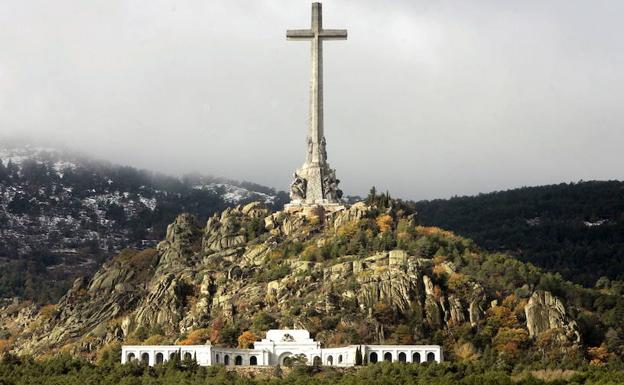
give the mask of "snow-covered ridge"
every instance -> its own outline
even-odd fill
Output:
[[[601,220],[591,221],[585,221],[583,222],[586,227],[592,227],[604,225],[609,223],[609,220],[607,219],[599,219]]]
[[[149,212],[155,213],[160,204],[165,204],[164,210],[174,210],[177,204],[182,211],[189,198],[182,190],[169,190],[164,186],[153,184],[134,187],[125,180],[118,183],[117,166],[107,164],[105,168],[100,168],[98,162],[72,153],[53,148],[32,146],[8,147],[0,144],[0,161],[5,167],[12,163],[17,176],[0,182],[0,222],[4,223],[4,245],[0,239],[0,255],[5,254],[26,255],[36,248],[44,250],[75,250],[86,245],[85,241],[95,241],[98,248],[107,252],[114,252],[132,245],[128,239],[130,229],[123,224],[128,221],[143,222],[148,226],[142,240],[131,241],[142,246],[155,243],[158,238],[157,230],[149,225],[154,219],[149,216]],[[186,189],[208,191],[217,195],[227,204],[235,205],[253,200],[262,201],[269,205],[276,204],[278,196],[235,185],[226,181],[216,181],[209,183],[186,184]],[[39,163],[46,166],[47,178],[32,185],[28,176],[22,174],[27,161]],[[83,180],[72,178],[67,180],[64,175],[67,170],[82,170]],[[10,239],[19,247],[14,250],[6,249]],[[132,172],[120,175],[125,178],[132,177]],[[217,202],[215,208],[222,208]],[[143,171],[137,170],[138,176]]]
[[[63,292],[57,288],[69,285],[78,277],[91,275],[102,261],[126,248],[144,249],[154,247],[163,238],[166,227],[180,212],[190,211],[202,220],[226,207],[245,203],[252,200],[262,201],[271,206],[278,206],[283,198],[282,194],[273,194],[270,189],[250,183],[240,183],[218,178],[195,175],[180,178],[97,160],[73,151],[37,146],[15,146],[0,144],[0,191],[0,275],[15,259],[33,262],[27,273],[33,277],[32,282],[54,282],[54,289],[39,295],[39,291],[20,287],[0,288],[0,301],[3,296],[33,295],[43,301],[55,301],[59,298],[47,298]]]
[[[193,186],[194,189],[199,190],[218,192],[222,192],[222,197],[226,202],[236,204],[250,199],[261,200],[267,204],[273,204],[275,201],[275,196],[256,191],[252,191],[241,187],[226,183],[207,183]]]
[[[48,147],[29,146],[27,145],[22,147],[14,147],[6,148],[0,147],[0,162],[6,167],[11,163],[19,167],[26,161],[29,160],[34,161],[41,164],[46,163],[51,163],[53,171],[62,178],[65,170],[68,169],[76,170],[77,166],[76,162],[68,160],[66,155],[60,150]]]
[[[60,169],[65,164],[71,167],[77,166],[72,162],[61,161],[60,159],[63,155],[63,153],[57,149],[48,147],[31,146],[27,145],[26,146],[16,147],[0,147],[0,161],[6,166],[10,162],[20,166],[24,161],[29,159],[41,162],[48,159],[59,159],[58,163]]]

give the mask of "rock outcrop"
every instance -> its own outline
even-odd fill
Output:
[[[159,265],[165,268],[178,267],[187,265],[187,259],[199,250],[198,243],[201,239],[201,231],[196,224],[196,218],[189,214],[182,214],[177,217],[173,223],[168,226],[165,240],[159,243],[157,248],[161,255],[160,261]]]
[[[396,247],[390,250],[371,244],[384,240],[374,216],[396,217],[405,231],[404,236],[421,237],[423,249],[429,247],[431,233],[441,236],[436,230],[417,228],[411,216],[385,210],[381,212],[362,203],[329,211],[314,208],[272,213],[261,204],[254,203],[227,209],[209,219],[204,229],[197,227],[195,217],[185,214],[178,216],[168,228],[166,238],[156,250],[126,251],[104,265],[92,279],[79,279],[52,311],[37,313],[36,307],[24,307],[22,316],[12,315],[13,325],[22,332],[16,341],[15,352],[38,355],[60,350],[79,353],[93,358],[97,349],[113,341],[135,341],[145,339],[146,334],[156,334],[173,342],[197,328],[210,328],[217,337],[222,329],[231,334],[234,327],[270,324],[279,327],[304,327],[314,332],[318,340],[330,345],[336,341],[348,342],[357,335],[361,339],[378,342],[399,338],[393,333],[401,329],[401,340],[428,342],[437,332],[448,332],[451,337],[459,327],[476,330],[487,324],[486,304],[491,300],[502,301],[504,297],[488,298],[484,284],[462,273],[458,264],[444,257],[428,258],[421,255],[419,243],[412,243],[412,252]],[[546,330],[558,330],[566,339],[578,341],[578,332],[574,323],[567,317],[562,302],[544,291],[533,294],[526,307],[527,327],[532,337]],[[462,242],[457,236],[444,242]],[[357,247],[349,246],[352,241],[363,242]],[[465,247],[456,243],[453,248]]]
[[[111,322],[136,307],[144,293],[142,277],[134,270],[139,262],[131,259],[137,256],[146,260],[140,262],[151,266],[155,261],[155,253],[130,253],[129,257],[124,254],[118,260],[105,264],[89,283],[81,277],[75,281],[72,287],[56,306],[56,311],[51,314],[41,313],[34,317],[17,340],[16,352],[22,354],[40,354],[52,348],[65,346],[69,341],[75,342],[68,350],[75,353],[93,351],[112,340],[123,337],[123,333],[117,324]]]
[[[483,288],[479,283],[474,283],[471,288],[471,294],[469,303],[468,308],[468,314],[470,323],[472,327],[476,327],[483,318],[484,312],[483,308],[485,304],[487,299]]]
[[[131,318],[130,325],[141,325],[147,328],[158,326],[169,332],[177,332],[179,329],[179,323],[183,314],[187,292],[191,290],[190,285],[186,282],[178,278],[173,273],[160,277],[150,285],[150,289],[146,297],[142,300],[140,305],[135,313]]]
[[[333,225],[336,230],[341,226],[347,223],[352,222],[356,222],[368,216],[371,211],[371,207],[367,206],[364,202],[358,202],[351,206],[345,210],[339,211],[333,214]]]
[[[268,216],[269,210],[256,201],[243,207],[239,206],[233,208],[229,208],[223,211],[220,216],[215,215],[208,220],[202,241],[203,249],[208,252],[222,251],[226,249],[244,245],[248,240],[251,231],[259,230],[260,223],[264,223],[264,218]],[[256,228],[250,228],[255,224]]]
[[[534,291],[524,309],[525,311],[527,328],[531,337],[535,337],[544,332],[549,331],[555,331],[559,342],[567,342],[580,343],[580,335],[575,321],[571,320],[566,314],[566,310],[562,301],[547,291]]]

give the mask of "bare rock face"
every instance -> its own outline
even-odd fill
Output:
[[[360,219],[364,218],[368,215],[372,208],[368,206],[363,202],[358,202],[351,206],[346,210],[339,211],[334,214],[333,225],[336,229],[345,224],[349,222],[359,221]]]
[[[428,275],[423,275],[422,280],[425,293],[424,310],[425,316],[425,320],[428,325],[433,328],[441,328],[443,321],[443,316],[441,312],[440,305],[438,301],[435,297],[433,284],[431,280]]]
[[[216,215],[209,219],[204,232],[202,244],[204,251],[209,252],[215,252],[243,245],[248,241],[249,232],[249,227],[255,220],[260,221],[269,215],[270,211],[257,201],[244,206],[238,206],[234,208],[229,208],[223,211],[220,216]]]
[[[201,236],[201,232],[196,223],[196,218],[189,214],[185,213],[178,216],[173,223],[168,226],[167,230],[166,239],[158,245],[158,250],[161,254],[160,266],[185,265],[187,257],[199,248],[197,246]]]
[[[104,269],[97,272],[89,284],[88,285],[84,278],[78,278],[74,283],[72,289],[73,292],[77,292],[81,289],[86,288],[87,284],[90,291],[100,293],[101,295],[105,295],[116,289],[123,290],[125,284],[129,284],[135,274],[133,270],[127,269]]]
[[[465,320],[464,310],[461,302],[459,298],[453,295],[449,295],[448,299],[449,307],[449,319],[456,325],[463,323]]]
[[[561,300],[547,291],[537,291],[533,293],[524,309],[527,322],[527,328],[531,337],[535,337],[541,333],[552,330],[558,331],[557,337],[560,342],[571,342],[576,343],[580,342],[580,335],[575,321],[571,320],[566,314],[566,310]]]
[[[284,235],[289,236],[294,234],[300,230],[309,220],[308,218],[303,215],[297,216],[291,215],[286,217],[282,220],[279,228]]]
[[[427,274],[431,274],[431,264],[408,254],[402,250],[394,250],[387,253],[382,253],[357,261],[353,261],[353,268],[359,288],[356,293],[356,298],[360,308],[370,310],[378,303],[383,303],[391,307],[398,314],[410,317],[415,317],[432,329],[439,329],[453,324],[457,325],[466,321],[466,313],[460,298],[451,294],[447,299],[442,293],[434,291],[434,283]],[[343,263],[331,268],[333,270],[344,265]]]
[[[425,299],[424,307],[425,317],[426,322],[430,327],[434,329],[438,329],[442,327],[443,320],[439,304],[437,300],[432,296],[428,295]]]
[[[295,234],[301,234],[307,224],[314,223],[318,224],[323,223],[325,217],[325,213],[322,207],[314,207],[296,207],[292,208],[287,212],[278,212],[266,217],[265,220],[265,228],[275,235],[291,236],[295,236]]]
[[[169,331],[179,331],[179,324],[184,306],[185,293],[189,291],[189,285],[172,274],[164,276],[160,277],[157,281],[152,283],[148,294],[143,300],[132,318],[134,325],[141,325],[148,328],[157,325]]]
[[[358,303],[365,308],[372,308],[376,303],[382,302],[402,313],[406,315],[410,308],[410,301],[418,292],[417,279],[407,273],[393,269],[384,270],[376,273],[362,275],[357,279],[360,285],[360,289],[357,294]]]
[[[42,354],[48,352],[51,347],[61,347],[71,341],[77,341],[86,337],[91,342],[81,345],[75,345],[69,350],[75,353],[82,352],[89,352],[114,338],[123,334],[116,325],[109,322],[119,317],[129,310],[136,306],[143,293],[132,284],[140,282],[133,270],[133,266],[128,263],[109,262],[102,267],[90,282],[82,278],[77,279],[72,287],[56,306],[56,311],[52,314],[44,314],[40,313],[33,317],[17,341],[15,352],[19,354]]]
[[[425,294],[428,296],[434,296],[433,284],[430,278],[426,275],[424,275],[423,278],[423,283],[425,290]]]
[[[484,313],[483,307],[487,299],[483,287],[477,283],[473,283],[472,288],[472,293],[469,304],[468,309],[469,320],[472,327],[477,326],[480,320],[483,319]]]
[[[247,265],[254,266],[261,266],[268,251],[269,251],[269,247],[264,244],[261,244],[247,247],[242,257],[244,261]]]

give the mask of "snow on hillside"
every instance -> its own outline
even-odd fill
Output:
[[[10,162],[18,165],[22,164],[25,160],[31,159],[36,161],[41,162],[45,159],[59,159],[63,154],[58,150],[53,148],[47,147],[32,146],[26,145],[27,146],[15,147],[0,147],[0,160],[5,166]],[[75,168],[77,164],[63,160],[59,160],[54,164],[56,170],[61,170],[67,167]]]
[[[91,274],[101,262],[123,249],[154,247],[163,237],[167,226],[181,212],[190,211],[201,221],[226,207],[257,200],[275,208],[283,203],[283,194],[273,196],[270,189],[258,186],[261,191],[255,191],[254,184],[248,182],[246,188],[236,182],[210,177],[179,178],[95,160],[76,153],[48,147],[23,145],[13,146],[0,142],[0,161],[3,166],[14,165],[8,173],[0,174],[0,272],[15,279],[15,285],[8,287],[0,285],[0,297],[26,296],[42,301],[54,301],[77,277]],[[41,291],[36,284],[43,282],[53,282],[54,290]],[[26,288],[25,283],[27,279],[34,284]]]
[[[207,183],[209,184],[196,185],[192,188],[199,190],[205,190],[217,192],[222,192],[222,196],[225,201],[229,203],[235,204],[252,199],[261,200],[267,204],[273,204],[275,201],[275,196],[256,191],[252,191],[235,185],[224,183]]]

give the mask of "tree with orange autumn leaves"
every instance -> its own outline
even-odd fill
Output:
[[[10,337],[9,339],[0,339],[0,356],[4,355],[4,354],[9,352],[12,347],[13,343],[13,341]]]
[[[496,351],[508,358],[514,358],[520,351],[524,344],[526,344],[529,338],[527,331],[522,328],[517,328],[501,327],[493,340],[493,346]]]
[[[238,347],[242,349],[247,349],[252,348],[254,343],[258,340],[258,337],[252,332],[248,330],[242,333],[238,338]]]
[[[384,214],[379,216],[376,219],[376,223],[381,233],[387,233],[391,231],[392,231],[393,225],[393,217],[387,214]]]
[[[204,344],[210,340],[210,329],[202,328],[198,329],[192,330],[184,340],[180,342],[180,345],[200,345]]]

